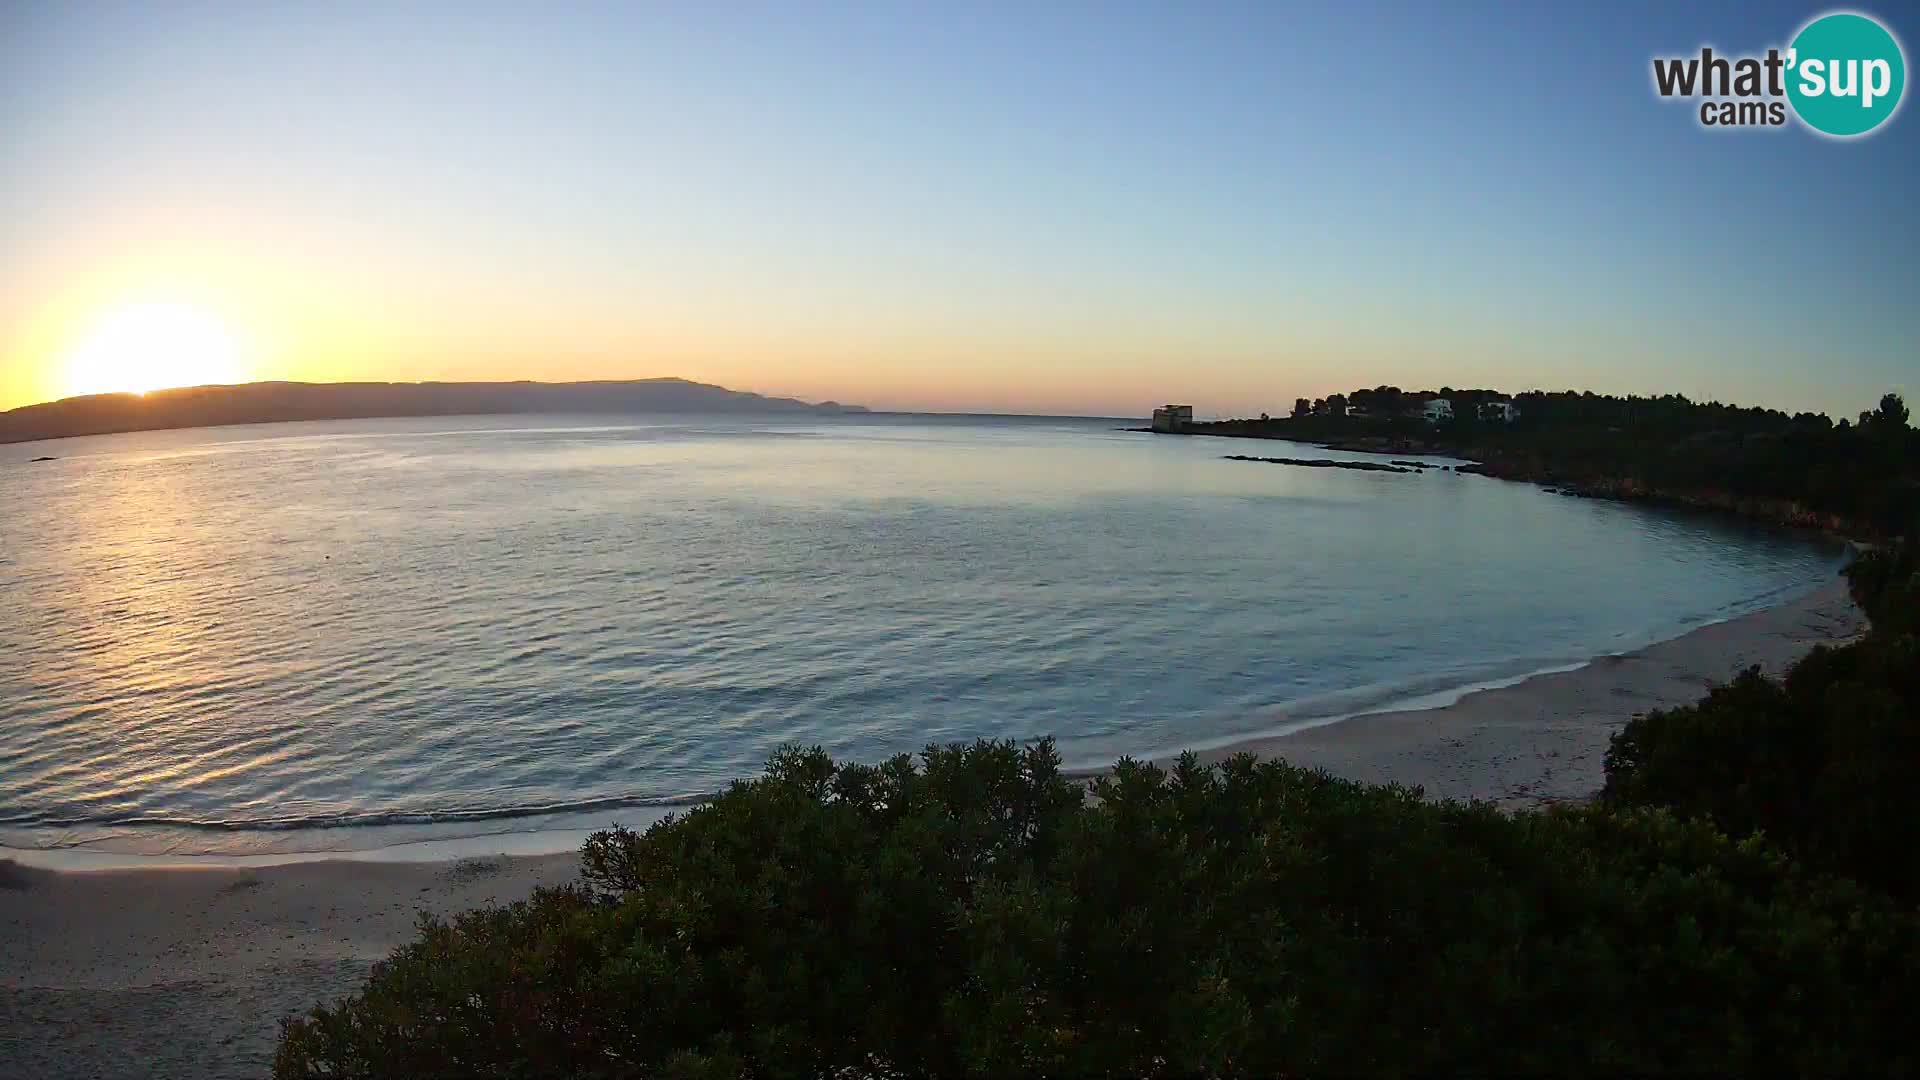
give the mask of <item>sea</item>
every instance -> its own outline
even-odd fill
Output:
[[[526,416],[299,423],[95,437],[0,447],[0,849],[113,858],[293,856],[567,844],[588,828],[646,824],[759,771],[777,747],[820,745],[840,760],[872,762],[952,741],[1054,739],[1069,768],[1215,746],[1462,693],[1651,643],[1793,597],[1831,579],[1843,557],[1836,544],[1697,514],[1585,499],[1441,468],[1401,475],[1223,460],[1225,454],[1378,459],[1287,443],[1141,434],[1137,421],[1010,417],[777,415],[624,417]]]

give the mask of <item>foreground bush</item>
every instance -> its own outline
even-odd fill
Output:
[[[1849,570],[1855,597],[1873,621],[1867,639],[1844,647],[1816,649],[1777,681],[1750,670],[1695,705],[1650,713],[1629,723],[1614,737],[1606,762],[1605,800],[1616,805],[1665,807],[1685,817],[1704,816],[1735,837],[1761,832],[1811,868],[1851,877],[1911,902],[1920,901],[1920,819],[1911,800],[1920,786],[1920,639],[1914,635],[1920,588],[1912,545],[1871,552]]]
[[[1805,880],[1773,849],[1659,812],[1584,809],[1509,816],[1242,757],[1210,770],[1185,760],[1169,772],[1124,761],[1086,796],[1060,776],[1053,748],[980,743],[871,767],[835,766],[819,751],[780,753],[763,776],[645,834],[599,833],[583,850],[584,884],[423,928],[420,938],[378,967],[361,994],[285,1026],[277,1077],[559,1076],[1304,1075],[1730,1073],[1897,1074],[1914,1069],[1902,1026],[1919,956],[1911,917],[1844,882]]]
[[[1853,598],[1869,616],[1875,634],[1885,636],[1920,633],[1920,522],[1916,522],[1915,530],[1905,539],[1862,554],[1846,570]]]

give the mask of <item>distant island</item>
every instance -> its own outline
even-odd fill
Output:
[[[0,444],[91,435],[198,427],[299,421],[473,415],[534,414],[750,413],[825,414],[865,413],[865,407],[770,397],[677,378],[561,383],[517,382],[489,383],[323,383],[270,382],[162,390],[144,394],[108,394],[72,398],[0,412]]]

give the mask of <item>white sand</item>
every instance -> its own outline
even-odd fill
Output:
[[[525,897],[536,885],[565,883],[578,873],[573,854],[418,863],[316,862],[258,868],[130,870],[54,872],[0,862],[0,1077],[258,1077],[268,1071],[280,1017],[353,990],[374,962],[411,936],[416,908],[443,913]],[[1814,645],[1850,639],[1864,626],[1837,581],[1793,602],[1583,667],[1469,695],[1445,708],[1373,715],[1211,753],[1248,749],[1360,779],[1422,785],[1431,796],[1488,798],[1513,806],[1589,796],[1600,784],[1607,739],[1627,718],[1652,708],[1689,703],[1750,664],[1780,671]]]
[[[317,862],[257,869],[187,869],[56,872],[0,863],[0,1077],[263,1077],[269,1072],[280,1017],[354,990],[374,962],[411,937],[416,909],[444,913],[522,898],[538,884],[562,884],[577,876],[577,858],[566,854],[432,863]]]
[[[1587,798],[1604,783],[1603,760],[1611,735],[1630,718],[1654,709],[1690,704],[1756,663],[1769,674],[1781,673],[1817,644],[1841,644],[1865,632],[1865,618],[1848,596],[1844,582],[1837,580],[1786,604],[1696,629],[1683,636],[1623,654],[1602,656],[1577,669],[1534,676],[1514,685],[1470,693],[1448,707],[1373,714],[1283,736],[1253,740],[1201,755],[1215,761],[1241,749],[1369,782],[1419,785],[1433,798],[1482,799],[1513,807]]]

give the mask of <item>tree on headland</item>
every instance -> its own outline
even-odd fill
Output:
[[[1354,416],[1345,415],[1346,396],[1334,395],[1308,415],[1268,421],[1233,420],[1197,425],[1190,432],[1328,442],[1345,449],[1411,453],[1450,453],[1477,461],[1474,471],[1504,478],[1538,482],[1590,494],[1716,508],[1768,521],[1814,527],[1864,538],[1898,535],[1920,518],[1920,433],[1909,426],[1909,409],[1897,393],[1884,395],[1877,409],[1835,423],[1820,414],[1696,402],[1682,395],[1619,397],[1584,392],[1530,392],[1509,396],[1493,390],[1452,388],[1450,394],[1382,386],[1353,390]],[[1452,404],[1453,421],[1432,424],[1413,414],[1416,403],[1444,395]],[[1479,410],[1488,401],[1511,402],[1518,415],[1483,421]]]
[[[1878,432],[1890,433],[1903,433],[1908,429],[1909,411],[1901,396],[1895,393],[1888,393],[1882,397],[1875,411],[1861,413],[1859,426],[1864,429],[1870,428]]]

